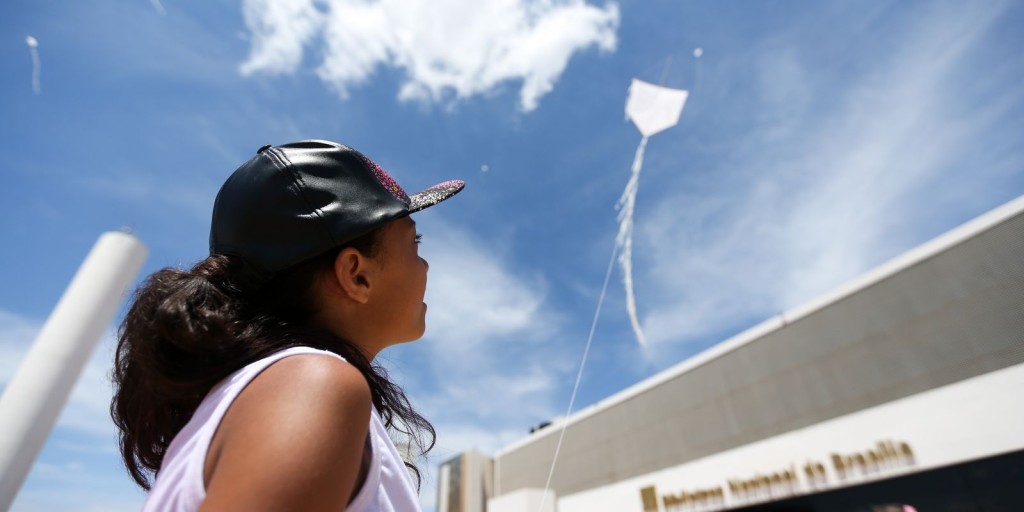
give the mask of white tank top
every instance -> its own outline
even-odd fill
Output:
[[[244,388],[261,372],[274,363],[286,357],[302,354],[330,355],[345,360],[336,354],[307,347],[296,347],[281,351],[252,363],[230,375],[214,387],[203,400],[190,420],[171,442],[163,459],[161,468],[143,506],[143,512],[196,512],[205,498],[204,469],[207,452],[214,434],[228,408]],[[354,512],[420,512],[416,491],[402,459],[387,433],[379,414],[374,407],[370,418],[369,435],[372,448],[371,465],[359,492],[345,509]]]

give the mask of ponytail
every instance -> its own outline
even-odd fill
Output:
[[[238,339],[239,324],[235,320],[241,305],[229,280],[232,264],[228,257],[215,255],[200,262],[190,271],[165,268],[150,275],[135,293],[132,303],[120,327],[113,371],[116,393],[111,405],[112,418],[120,431],[120,445],[127,469],[137,483],[148,491],[150,482],[147,473],[155,473],[159,468],[168,444],[187,422],[213,384],[232,372],[229,344]]]

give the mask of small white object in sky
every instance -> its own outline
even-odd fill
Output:
[[[153,6],[161,16],[166,14],[166,12],[160,0],[151,0],[151,3]]]
[[[629,181],[618,202],[619,214],[619,229],[616,239],[616,245],[620,248],[619,261],[623,274],[623,283],[625,288],[627,312],[638,343],[646,346],[646,339],[638,320],[633,286],[631,257],[632,249],[633,216],[638,186],[638,180],[648,139],[651,136],[677,124],[689,93],[685,90],[673,89],[655,85],[634,79],[631,84],[625,110],[627,118],[631,119],[643,136],[635,154]]]
[[[489,167],[487,164],[483,164],[481,167],[481,172],[485,173],[489,171]]]
[[[38,42],[32,35],[26,35],[26,44],[28,45],[32,59],[33,64],[32,83],[34,93],[38,95],[41,93],[40,77],[41,67],[38,51]]]
[[[699,58],[702,56],[703,52],[702,48],[696,48],[693,52],[693,54],[695,58]]]

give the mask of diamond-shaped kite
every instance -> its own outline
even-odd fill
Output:
[[[646,339],[637,317],[632,275],[632,247],[633,217],[639,178],[646,146],[649,137],[677,124],[688,96],[688,91],[660,86],[634,79],[631,84],[625,110],[627,118],[632,120],[642,135],[631,169],[631,176],[617,204],[619,227],[616,242],[619,252],[619,261],[623,274],[623,283],[625,288],[627,312],[638,343],[646,346]]]

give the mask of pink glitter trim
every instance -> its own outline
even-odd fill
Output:
[[[364,160],[371,169],[376,177],[379,183],[396,198],[408,204],[410,200],[409,196],[399,184],[381,167],[371,160],[363,156]]]
[[[449,180],[430,187],[423,192],[439,189],[448,189],[463,185],[463,182],[460,180]]]

